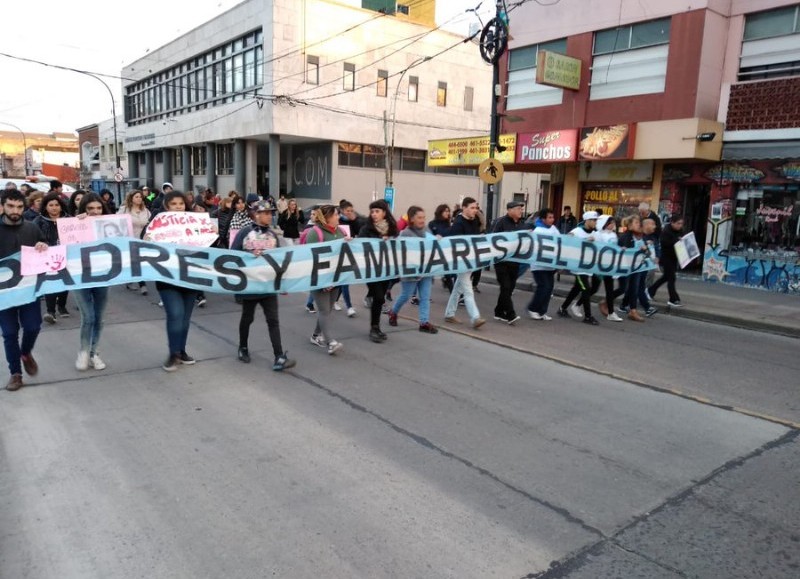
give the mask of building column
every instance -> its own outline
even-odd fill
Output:
[[[269,139],[269,194],[274,200],[278,200],[280,192],[280,135],[270,134]]]
[[[212,189],[215,193],[217,188],[216,183],[216,143],[206,143],[206,187]]]
[[[173,174],[172,176],[173,160],[174,150],[168,148],[163,150],[163,182],[172,182]]]
[[[242,139],[236,139],[234,145],[234,165],[235,189],[242,197],[246,197],[246,141]]]
[[[153,150],[146,150],[145,153],[145,177],[147,186],[151,188],[155,187],[155,156]]]
[[[182,189],[184,193],[191,190],[192,175],[191,173],[192,169],[191,164],[191,148],[188,146],[181,146],[182,156],[183,182]]]
[[[139,152],[127,152],[128,162],[128,178],[136,182],[133,183],[135,188],[139,188],[140,184],[138,180],[139,178]]]

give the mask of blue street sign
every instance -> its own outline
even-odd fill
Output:
[[[384,199],[389,205],[393,213],[394,209],[395,188],[387,186],[384,192]]]

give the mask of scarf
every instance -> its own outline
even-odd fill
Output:
[[[426,237],[427,229],[424,227],[420,228],[416,228],[409,226],[407,229],[412,232],[412,233],[418,237],[422,238]]]
[[[389,225],[387,219],[382,219],[382,220],[375,222],[374,225],[379,234],[383,236],[388,235],[389,229]]]

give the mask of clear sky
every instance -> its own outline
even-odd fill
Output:
[[[234,6],[242,0],[194,0],[188,1],[146,0],[124,3],[113,0],[19,0],[4,3],[3,11],[8,16],[0,34],[0,52],[53,64],[118,76],[122,66]],[[107,90],[96,80],[84,75],[0,56],[0,121],[15,124],[27,133],[73,132],[76,128],[111,118],[111,101]],[[478,5],[483,19],[494,10],[494,2],[489,0],[438,0],[437,5],[437,22],[441,23]],[[470,22],[478,22],[474,15],[466,15],[446,27],[466,35]],[[104,78],[114,93],[118,114],[123,114],[119,80]],[[8,126],[0,124],[0,130],[11,130]]]

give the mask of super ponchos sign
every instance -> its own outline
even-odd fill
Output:
[[[75,289],[115,285],[141,281],[160,281],[194,289],[219,293],[258,294],[284,292],[301,292],[345,284],[356,284],[402,277],[438,276],[472,271],[503,261],[540,265],[579,273],[622,276],[655,268],[643,251],[596,243],[572,237],[516,232],[477,236],[430,239],[401,238],[389,240],[357,239],[274,249],[259,256],[237,251],[156,243],[128,238],[119,238],[68,246],[66,267],[57,271],[27,276],[21,275],[20,253],[0,260],[0,310],[27,303],[42,295]]]

